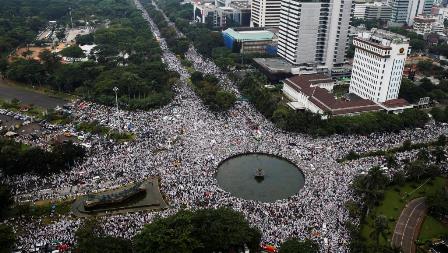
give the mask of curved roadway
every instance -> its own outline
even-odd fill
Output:
[[[392,246],[400,248],[402,253],[416,253],[416,248],[415,241],[419,234],[420,228],[425,216],[426,216],[427,208],[424,197],[411,200],[402,211],[396,225],[392,239]]]

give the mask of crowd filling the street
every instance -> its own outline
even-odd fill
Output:
[[[192,209],[229,207],[244,214],[250,224],[260,229],[263,243],[278,245],[285,240],[292,237],[313,239],[326,252],[348,252],[349,235],[344,225],[350,218],[344,204],[354,198],[350,185],[353,178],[375,166],[385,167],[386,161],[385,157],[370,157],[341,163],[337,161],[352,151],[359,153],[399,146],[408,139],[414,143],[434,141],[441,134],[448,134],[448,126],[431,121],[424,128],[403,130],[396,133],[375,133],[363,136],[355,135],[334,135],[327,137],[318,137],[282,131],[264,117],[248,102],[241,98],[235,83],[209,59],[203,58],[192,45],[184,57],[193,64],[195,70],[214,76],[220,80],[220,85],[238,97],[235,106],[225,113],[214,113],[204,106],[189,84],[190,74],[176,55],[171,52],[155,24],[139,1],[133,0],[148,23],[148,28],[159,41],[163,59],[169,70],[179,72],[180,78],[174,88],[176,96],[171,103],[161,108],[148,111],[128,111],[84,101],[75,102],[72,109],[73,122],[95,121],[118,131],[129,131],[135,134],[135,139],[128,142],[113,142],[102,136],[95,136],[90,139],[86,158],[65,172],[44,176],[26,174],[6,177],[5,182],[13,186],[15,200],[21,202],[48,199],[55,201],[68,199],[94,192],[115,188],[153,176],[160,177],[160,190],[169,205],[168,209],[156,212],[139,212],[99,217],[106,234],[130,239],[139,232],[145,224],[150,223],[157,217],[167,217],[182,209]],[[253,152],[265,153],[287,158],[303,171],[306,185],[295,195],[269,203],[237,198],[219,187],[215,176],[219,162],[231,156]],[[12,218],[5,221],[13,226],[16,231],[20,230],[17,247],[21,249],[31,249],[57,240],[70,244],[76,243],[74,233],[83,221],[70,215],[61,215],[49,224],[42,219]],[[54,127],[49,124],[41,124],[42,128],[54,133],[68,129],[75,132],[74,122],[62,127]],[[18,139],[28,144],[45,147],[45,139],[19,137]],[[415,150],[396,154],[399,161],[416,155]]]

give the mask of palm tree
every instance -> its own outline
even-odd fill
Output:
[[[380,244],[380,239],[381,237],[386,240],[387,239],[388,225],[388,221],[386,216],[382,215],[379,215],[375,218],[374,223],[374,229],[371,233],[370,236],[374,241],[375,239],[375,252],[378,252]]]
[[[445,160],[446,160],[446,156],[445,151],[443,147],[437,147],[432,153],[433,156],[435,157],[436,163],[440,163]]]
[[[417,157],[420,161],[421,160],[425,162],[428,162],[429,160],[429,154],[428,150],[424,148],[424,149],[419,150],[419,152],[417,153]]]
[[[386,159],[387,167],[390,168],[394,168],[398,165],[395,157],[394,154],[388,154],[386,155]]]
[[[388,183],[389,179],[385,174],[383,170],[378,167],[372,167],[366,175],[361,175],[354,179],[353,184],[353,188],[358,195],[362,196],[364,204],[366,203],[367,208],[371,208],[383,198],[384,190]]]

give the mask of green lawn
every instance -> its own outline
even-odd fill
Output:
[[[433,217],[431,216],[427,216],[424,221],[421,228],[420,234],[418,240],[424,242],[428,240],[430,240],[434,238],[439,238],[443,236],[447,236],[448,234],[448,226],[442,223]]]
[[[372,210],[370,212],[361,228],[362,236],[372,244],[370,235],[373,230],[373,222],[376,216],[381,215],[385,215],[389,220],[389,228],[387,234],[388,236],[387,241],[381,237],[379,242],[383,245],[389,245],[395,226],[395,224],[398,219],[400,214],[406,203],[413,199],[424,196],[427,193],[433,192],[443,187],[445,183],[445,179],[441,177],[433,179],[417,190],[414,190],[421,185],[418,183],[407,183],[402,186],[396,186],[390,187],[386,190],[384,199],[379,206]]]

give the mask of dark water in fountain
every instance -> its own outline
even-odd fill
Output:
[[[258,200],[264,202],[272,202],[281,199],[285,199],[299,192],[304,184],[304,176],[301,170],[292,163],[282,158],[271,155],[263,154],[246,154],[233,157],[226,160],[219,165],[217,175],[217,180],[220,187],[229,192],[234,196],[245,199],[252,200]],[[255,175],[259,167],[264,171],[264,180],[260,181],[255,179]]]

